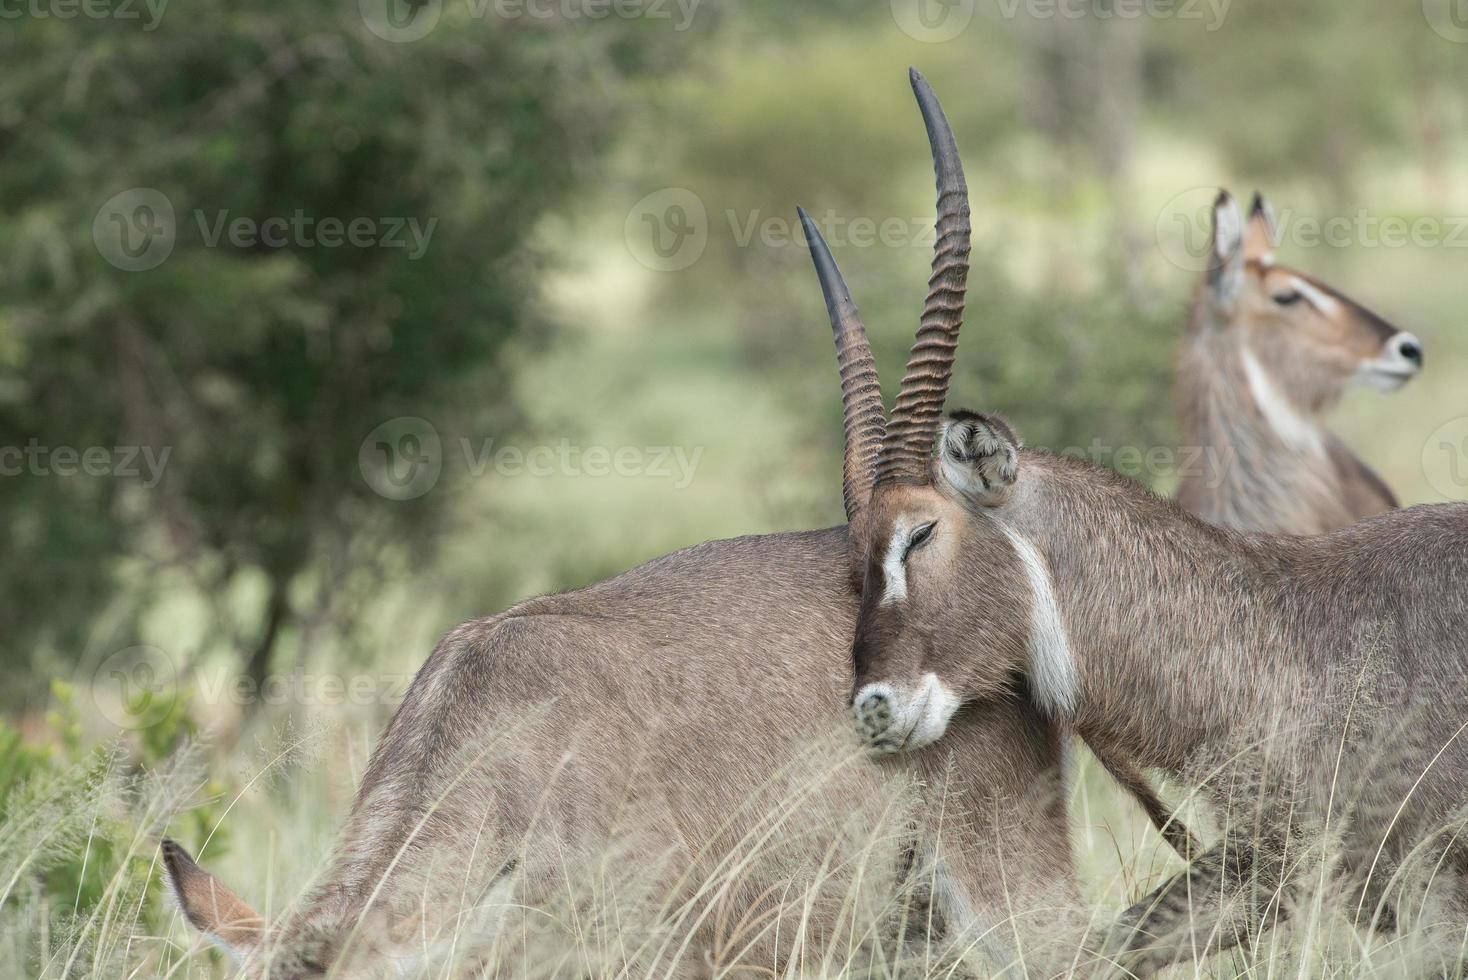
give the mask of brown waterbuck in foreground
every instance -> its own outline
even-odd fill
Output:
[[[1237,529],[1299,534],[1320,534],[1396,508],[1396,499],[1384,482],[1323,425],[1323,417],[1353,385],[1394,392],[1423,368],[1423,349],[1419,340],[1312,277],[1275,261],[1277,233],[1270,209],[1258,194],[1246,223],[1231,195],[1222,191],[1214,206],[1209,267],[1194,294],[1186,337],[1178,360],[1177,383],[1184,444],[1207,452],[1216,473],[1192,469],[1183,475],[1177,498],[1184,508],[1212,523]]]
[[[1062,785],[1062,740],[1057,726],[1025,700],[974,707],[945,744],[899,759],[873,757],[852,739],[845,707],[853,681],[849,642],[857,620],[859,559],[884,414],[869,345],[843,288],[824,276],[840,364],[846,435],[843,493],[852,527],[705,543],[572,593],[534,599],[451,631],[427,661],[376,748],[328,871],[298,906],[272,927],[171,841],[162,853],[175,895],[189,921],[246,960],[251,974],[290,979],[373,971],[493,972],[507,946],[514,973],[532,972],[512,944],[521,930],[547,930],[550,913],[517,915],[575,890],[580,871],[600,894],[620,887],[615,916],[634,918],[636,887],[668,926],[641,937],[572,902],[547,973],[686,977],[746,966],[768,971],[820,967],[824,949],[858,945],[847,902],[852,879],[891,876],[915,852],[950,936],[1006,965],[1026,910],[1045,910],[1045,922],[1075,899]],[[926,379],[930,340],[956,332],[952,264],[968,251],[967,202],[951,132],[931,91],[915,72],[912,81],[931,141],[940,192],[934,286],[890,429],[897,434],[926,427],[927,406],[944,398]],[[1118,766],[1136,792],[1147,793],[1139,777]],[[823,247],[816,247],[817,266],[835,269]]]
[[[1222,841],[1126,914],[1104,945],[1127,968],[1144,973],[1182,956],[1251,941],[1266,926],[1297,912],[1307,873],[1328,884],[1331,907],[1359,926],[1387,930],[1410,921],[1455,971],[1468,918],[1468,700],[1468,505],[1439,505],[1395,511],[1317,538],[1246,533],[1211,525],[1110,471],[1077,459],[1027,449],[1001,418],[960,412],[938,421],[957,338],[957,320],[930,334],[922,362],[924,416],[887,430],[870,505],[852,543],[865,558],[864,591],[854,642],[853,706],[860,734],[878,750],[920,749],[962,732],[972,707],[1022,697],[1102,751],[1197,782],[1231,816]]]

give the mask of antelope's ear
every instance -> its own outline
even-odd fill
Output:
[[[1210,254],[1208,266],[1208,281],[1220,304],[1231,306],[1238,295],[1243,283],[1244,273],[1244,224],[1242,214],[1235,199],[1225,190],[1221,190],[1213,209],[1213,232],[1210,242]]]
[[[942,422],[935,465],[935,480],[941,488],[983,506],[996,506],[1003,502],[1018,476],[1021,443],[1011,426],[999,416],[956,411]]]
[[[214,876],[200,867],[183,847],[171,839],[164,839],[160,847],[167,885],[179,907],[189,922],[237,960],[242,960],[259,945],[264,927],[264,920],[249,906]]]
[[[1250,214],[1244,239],[1243,256],[1246,261],[1254,261],[1266,266],[1273,264],[1275,251],[1278,244],[1278,233],[1273,210],[1260,193],[1256,192]]]

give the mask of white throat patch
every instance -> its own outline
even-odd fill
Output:
[[[1301,452],[1323,454],[1324,447],[1319,428],[1310,420],[1302,415],[1275,386],[1251,351],[1246,347],[1241,350],[1241,359],[1250,391],[1266,422],[1287,446]]]
[[[1031,630],[1028,644],[1033,693],[1042,708],[1055,717],[1067,717],[1074,713],[1079,694],[1079,685],[1075,664],[1063,618],[1055,594],[1047,562],[1039,551],[1028,539],[1006,527],[1004,531],[1015,550],[1025,570],[1032,592]]]

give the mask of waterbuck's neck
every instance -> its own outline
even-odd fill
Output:
[[[1346,503],[1348,474],[1360,465],[1323,426],[1320,414],[1331,407],[1330,402],[1301,405],[1295,394],[1281,387],[1244,338],[1242,327],[1227,322],[1206,296],[1195,301],[1177,365],[1177,389],[1185,457],[1195,461],[1183,467],[1177,500],[1188,510],[1212,524],[1244,530],[1262,530],[1300,534],[1320,533],[1352,522],[1358,516]]]
[[[1298,642],[1303,624],[1293,616],[1292,583],[1309,547],[1303,540],[1244,534],[1212,526],[1114,473],[1070,458],[1027,452],[1011,499],[993,512],[1011,538],[1042,558],[1035,608],[1039,622],[1032,648],[1031,680],[1040,702],[1068,707],[1074,728],[1095,746],[1123,751],[1143,764],[1175,771],[1185,768],[1198,750],[1227,738],[1244,719],[1262,717],[1310,683],[1322,665],[1309,662],[1319,648]],[[1046,691],[1046,684],[1074,689]],[[1048,585],[1054,602],[1042,596]]]

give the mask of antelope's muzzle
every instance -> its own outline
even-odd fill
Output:
[[[1370,387],[1389,392],[1399,389],[1420,372],[1425,364],[1422,344],[1415,335],[1404,331],[1396,331],[1384,344],[1381,353],[1377,358],[1363,366],[1360,379]]]
[[[934,742],[943,735],[961,702],[933,673],[927,673],[915,684],[898,687],[887,683],[869,683],[856,692],[852,705],[857,731],[864,743],[881,752],[896,752],[919,748]]]

